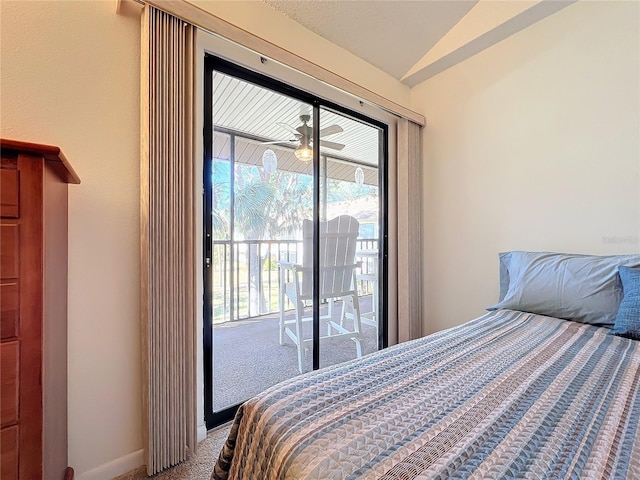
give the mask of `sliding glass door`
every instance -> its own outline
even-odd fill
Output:
[[[208,428],[230,419],[240,403],[276,383],[311,370],[350,360],[386,346],[384,303],[384,164],[385,128],[310,95],[215,58],[205,58],[204,265],[205,304],[204,335],[205,411]]]

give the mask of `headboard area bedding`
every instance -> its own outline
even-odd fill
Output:
[[[619,267],[640,268],[640,255],[618,255],[602,256],[544,252],[511,251],[500,253],[500,294],[499,303],[488,309],[493,310],[501,308],[518,310],[602,326],[613,327],[623,295],[622,283],[619,274]]]
[[[582,256],[556,257],[562,254],[511,252],[501,255],[501,301],[485,315],[460,326],[382,350],[356,360],[296,377],[273,387],[243,404],[236,414],[229,437],[211,474],[213,480],[334,479],[640,479],[640,344],[634,335],[640,335],[640,256],[613,259],[593,256],[594,266]],[[564,318],[541,313],[538,309],[560,313]],[[613,301],[598,294],[616,292]],[[586,286],[580,284],[580,275],[587,276]],[[532,288],[545,298],[530,295]]]

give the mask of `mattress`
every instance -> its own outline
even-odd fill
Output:
[[[640,443],[638,425],[640,418],[640,342],[611,335],[609,329],[511,310],[498,310],[460,326],[389,348],[347,363],[303,375],[279,384],[243,404],[237,413],[227,441],[214,468],[213,479],[443,479],[640,478]]]

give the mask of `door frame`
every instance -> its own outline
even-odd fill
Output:
[[[389,225],[388,216],[389,206],[388,197],[389,177],[387,173],[389,165],[389,126],[383,122],[270,77],[243,67],[235,63],[205,51],[204,55],[203,82],[204,89],[203,102],[203,111],[204,121],[202,150],[203,154],[203,240],[202,248],[203,278],[203,308],[202,353],[204,418],[207,430],[232,419],[240,405],[236,405],[217,412],[213,412],[213,366],[211,361],[213,353],[212,316],[210,296],[206,294],[212,290],[211,270],[206,268],[204,261],[211,253],[207,251],[211,244],[212,234],[210,221],[212,184],[204,180],[211,177],[212,162],[206,159],[212,157],[212,141],[213,129],[206,126],[211,125],[212,111],[212,98],[213,93],[212,74],[214,70],[283,94],[312,105],[314,110],[314,133],[319,131],[319,109],[333,110],[341,114],[369,124],[380,129],[380,161],[378,166],[380,207],[379,257],[378,308],[380,315],[378,331],[378,349],[386,348],[389,342],[388,311],[387,293],[389,284],[388,273],[388,233]],[[319,211],[317,210],[320,192],[320,165],[319,142],[314,141],[314,189],[315,193],[314,206],[314,256],[317,263],[317,252],[319,248]],[[319,302],[316,297],[313,302],[314,315],[313,370],[319,368]],[[314,282],[319,285],[319,270],[315,268]]]

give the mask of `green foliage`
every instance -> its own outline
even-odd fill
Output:
[[[295,237],[299,233],[304,218],[311,218],[312,210],[312,185],[309,177],[288,172],[278,171],[271,174],[267,174],[257,168],[244,165],[236,165],[235,213],[236,233],[246,240],[277,239],[287,239]]]
[[[311,180],[308,176],[286,172],[278,171],[271,174],[270,182],[276,189],[276,198],[274,204],[275,208],[270,214],[271,219],[267,233],[269,238],[276,239],[288,239],[296,237],[301,230],[303,220],[312,218],[313,209],[312,204],[313,189]]]
[[[370,185],[358,185],[358,184],[341,180],[331,179],[327,179],[327,199],[328,203],[349,201],[364,197],[371,196],[378,197],[378,187]]]
[[[224,161],[214,160],[213,165],[213,207],[212,211],[213,235],[215,240],[228,240],[230,237],[230,218],[229,214],[230,200],[230,187],[229,162]]]
[[[276,194],[275,188],[268,183],[261,181],[257,181],[254,183],[245,183],[238,186],[235,196],[235,219],[245,239],[262,239],[264,234],[267,230],[271,221],[270,215]]]
[[[312,218],[313,208],[313,179],[308,175],[278,170],[270,175],[258,167],[238,163],[235,167],[235,227],[236,237],[248,240],[279,239],[290,239],[299,237],[303,220]],[[213,222],[215,239],[228,239],[230,230],[230,164],[226,161],[215,160],[214,165],[214,177]],[[331,179],[327,179],[327,201],[330,203],[350,201],[369,196],[378,197],[378,187]]]

